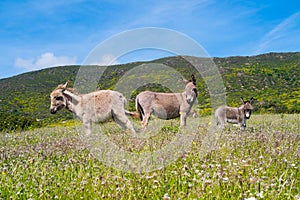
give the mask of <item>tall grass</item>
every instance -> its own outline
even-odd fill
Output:
[[[252,197],[258,199],[299,199],[300,195],[299,163],[300,159],[300,115],[253,115],[248,124],[249,128],[245,131],[241,132],[238,127],[228,125],[224,131],[217,132],[216,142],[209,152],[202,151],[205,147],[203,140],[208,134],[209,118],[198,118],[200,123],[194,128],[196,134],[189,149],[175,161],[158,170],[145,173],[134,173],[118,170],[108,166],[91,153],[82,141],[77,129],[73,124],[65,126],[55,126],[24,132],[2,133],[0,139],[0,198],[5,199],[166,199],[247,199]],[[170,142],[175,137],[179,124],[178,120],[165,121],[165,126],[161,128],[161,133],[144,139],[133,139],[122,133],[115,123],[102,124],[102,130],[115,144],[119,144],[125,151],[138,152],[149,151],[161,148]],[[139,126],[137,121],[134,126]]]

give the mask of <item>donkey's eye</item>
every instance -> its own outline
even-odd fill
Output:
[[[58,101],[63,101],[63,97],[61,96],[59,96],[54,98]]]

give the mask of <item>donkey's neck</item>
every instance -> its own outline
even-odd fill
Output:
[[[81,98],[80,96],[73,93],[67,90],[63,92],[65,96],[67,99],[66,105],[66,109],[76,114],[78,113],[76,113],[78,109],[77,108],[79,104]]]
[[[238,111],[241,118],[244,118],[244,105],[243,105],[239,107],[238,106]]]

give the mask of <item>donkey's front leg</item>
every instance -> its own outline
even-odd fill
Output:
[[[240,129],[241,131],[246,130],[246,121],[245,117],[242,121],[242,123],[240,123]]]
[[[86,136],[90,136],[92,131],[92,122],[90,121],[84,121],[84,123],[83,121],[84,125]]]
[[[187,114],[186,112],[180,112],[180,125],[181,127],[186,126],[186,122]]]

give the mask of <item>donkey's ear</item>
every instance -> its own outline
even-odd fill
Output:
[[[69,81],[67,81],[62,87],[62,89],[66,89],[68,87],[69,83]]]
[[[186,84],[190,82],[189,81],[182,77],[180,78],[182,82]]]
[[[250,104],[253,104],[255,100],[253,96],[250,100]]]
[[[194,85],[196,86],[196,79],[193,73],[191,76],[191,79]]]
[[[243,98],[244,97],[240,97],[240,99],[244,105],[245,102]]]

